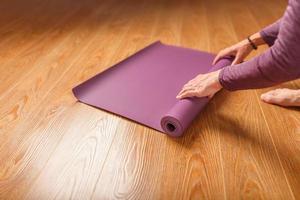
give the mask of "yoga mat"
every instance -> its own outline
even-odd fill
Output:
[[[81,102],[125,117],[175,137],[181,136],[197,115],[205,106],[209,101],[208,97],[200,98],[191,98],[180,100],[176,99],[176,96],[182,88],[184,84],[199,74],[220,69],[231,64],[233,58],[228,58],[220,60],[215,66],[212,66],[213,54],[190,49],[163,44],[159,41],[150,45],[124,60],[88,80],[74,88],[73,92],[76,98]]]

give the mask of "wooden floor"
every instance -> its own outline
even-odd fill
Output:
[[[215,53],[257,31],[281,16],[287,3],[282,0],[115,0],[2,0],[0,6],[0,199],[202,199],[300,199],[300,120],[299,109],[288,109],[263,103],[259,99],[260,94],[271,89],[232,92],[223,91],[216,95],[205,110],[194,122],[182,138],[173,139],[158,132],[122,118],[77,102],[71,92],[72,87],[121,60],[152,42],[159,40],[165,43],[199,49]],[[283,85],[292,88],[300,87],[300,82],[296,81]]]

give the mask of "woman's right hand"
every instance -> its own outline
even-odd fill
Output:
[[[213,66],[214,65],[221,59],[226,56],[235,56],[235,58],[231,65],[235,65],[240,63],[250,54],[253,49],[253,48],[250,43],[246,40],[244,40],[232,46],[226,48],[220,51],[215,58],[213,62]]]
[[[253,48],[247,38],[244,40],[234,45],[224,49],[220,51],[216,57],[213,62],[213,66],[214,65],[221,59],[226,56],[235,56],[235,58],[233,62],[232,61],[232,65],[235,65],[240,63],[250,54],[253,49]],[[259,46],[265,44],[266,44],[261,35],[259,32],[258,32],[250,36],[251,41],[257,46]]]

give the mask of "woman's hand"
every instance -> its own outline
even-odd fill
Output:
[[[198,76],[191,80],[186,84],[185,84],[183,88],[177,96],[176,98],[181,99],[189,97],[203,97],[207,96],[210,98],[214,96],[214,94],[218,92],[222,87],[220,83],[219,82],[219,76],[220,70],[206,74],[199,74]]]
[[[215,58],[213,62],[213,66],[214,65],[221,59],[226,56],[235,56],[235,58],[231,65],[235,65],[240,63],[250,54],[253,49],[253,48],[250,43],[246,40],[244,40],[232,46],[226,48],[220,51]]]
[[[219,52],[213,62],[214,65],[221,59],[226,56],[235,56],[235,58],[231,65],[235,65],[240,63],[250,54],[253,49],[253,48],[247,39],[244,40],[234,45],[224,49]],[[251,36],[250,37],[251,41],[257,46],[259,46],[265,44],[265,42],[262,38],[260,34],[261,33],[256,33]]]

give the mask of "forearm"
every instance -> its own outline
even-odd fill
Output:
[[[272,47],[262,54],[246,62],[242,63],[238,65],[228,67],[223,69],[220,74],[219,80],[223,87],[229,90],[251,89],[268,87],[284,82],[296,79],[300,77],[300,58],[297,56],[300,55],[300,50],[298,46],[288,45],[279,45],[282,43],[278,43]]]
[[[258,33],[255,33],[249,36],[249,38],[254,44],[254,45],[258,47],[259,46],[266,44],[266,43],[262,37],[260,33],[261,32],[256,32]],[[252,48],[247,38],[239,42],[240,46],[245,46],[249,45],[251,48],[252,50]]]
[[[300,72],[299,68],[300,62],[294,60],[290,61],[286,58],[284,54],[280,55],[276,55],[273,50],[274,49],[269,49],[268,51],[261,55],[254,58],[249,61],[242,63],[238,65],[232,66],[225,68],[221,71],[219,76],[219,80],[221,84],[225,89],[230,90],[252,89],[268,87],[284,82],[292,80],[299,78]]]
[[[249,37],[252,42],[257,46],[260,46],[266,44],[265,40],[262,38],[264,37],[262,37],[260,32],[258,32],[254,34]],[[247,38],[246,41],[247,42],[248,42]]]
[[[261,37],[264,41],[264,42],[270,46],[272,46],[275,42],[277,40],[279,31],[281,26],[281,22],[282,20],[281,18],[274,23],[269,25],[262,29],[259,33]]]
[[[274,85],[277,82],[274,82],[270,79],[265,76],[265,73],[261,71],[261,67],[259,63],[260,58],[256,57],[246,62],[236,65],[224,68],[220,73],[219,76],[219,80],[222,86],[226,89],[232,91],[246,89],[251,89],[267,87]]]
[[[300,19],[297,17],[300,16],[300,1],[290,1],[290,5],[286,11],[284,17],[282,18],[277,40],[272,47],[262,54],[246,62],[234,66],[228,67],[222,70],[219,77],[219,80],[223,87],[229,90],[250,89],[268,87],[287,81],[296,79],[300,77],[300,46],[297,44],[300,44]]]
[[[277,38],[278,33],[280,24],[280,20],[278,20],[278,21],[263,29],[261,30],[263,31],[257,32],[255,33],[250,36],[249,37],[252,42],[257,46],[259,46],[267,44],[270,46],[272,46],[274,42]],[[250,42],[246,39],[245,38],[242,42],[242,43],[247,44]]]

